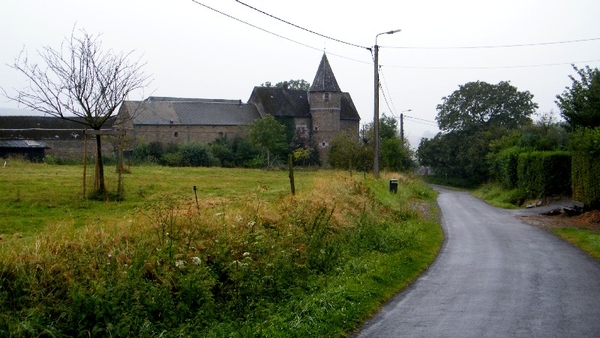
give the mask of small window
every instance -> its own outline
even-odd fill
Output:
[[[218,134],[220,138],[223,138],[224,136],[224,132],[219,132]]]
[[[329,101],[330,99],[330,93],[324,93],[324,99],[325,101]]]
[[[178,137],[179,135],[178,131],[175,131],[174,133],[174,137]]]

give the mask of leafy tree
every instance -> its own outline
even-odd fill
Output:
[[[116,54],[109,50],[103,52],[101,42],[98,37],[81,30],[81,36],[77,36],[73,30],[70,38],[66,38],[59,51],[48,46],[37,52],[42,61],[42,65],[30,63],[26,55],[21,54],[11,67],[24,75],[29,81],[29,86],[10,96],[4,91],[5,96],[31,109],[59,118],[82,124],[93,130],[100,130],[121,104],[133,91],[143,88],[150,82],[142,70],[143,64],[138,61],[130,61],[133,52]],[[101,135],[96,135],[97,194],[101,196],[106,192],[104,176]]]
[[[568,77],[573,81],[571,87],[566,87],[565,91],[560,95],[556,96],[557,100],[556,102],[560,109],[563,117],[572,128],[584,127],[593,128],[600,126],[600,71],[596,68],[592,69],[588,66],[582,69],[578,69],[574,64],[573,67],[579,76],[578,80],[572,75]]]
[[[398,123],[396,119],[383,114],[384,115],[380,118],[379,129],[379,135],[382,140],[398,138],[399,132],[398,127]]]
[[[374,155],[373,147],[359,140],[349,132],[345,131],[340,133],[332,140],[328,157],[329,164],[334,168],[341,169],[354,169],[367,171],[367,169],[372,167]]]
[[[449,132],[461,130],[500,128],[513,129],[531,123],[530,117],[539,106],[532,101],[533,97],[528,91],[520,92],[508,82],[502,81],[495,85],[484,82],[478,81],[467,83],[461,86],[449,96],[442,98],[442,103],[437,106],[438,114],[436,118],[439,128],[444,132]]]
[[[379,130],[380,142],[380,161],[381,168],[397,171],[403,171],[408,170],[414,166],[412,152],[409,144],[407,140],[402,141],[399,136],[398,121],[394,118],[383,114],[380,120]],[[371,145],[371,141],[374,137],[373,124],[371,123],[365,125],[364,133],[365,135],[365,141]]]
[[[357,139],[348,132],[345,131],[338,134],[330,143],[330,149],[328,157],[329,164],[334,168],[343,169],[350,169],[356,166],[357,159],[356,156],[360,153],[359,149],[360,145]]]
[[[499,139],[508,134],[513,130],[531,125],[532,121],[530,117],[538,106],[532,102],[533,95],[526,91],[521,92],[507,82],[501,82],[496,85],[478,81],[463,85],[449,96],[442,98],[443,102],[437,106],[438,114],[436,118],[439,126],[442,131],[432,139],[422,139],[417,152],[417,156],[421,164],[431,166],[436,173],[447,177],[461,179],[467,184],[477,184],[486,181],[489,177],[489,167],[486,158],[490,150],[490,142]]]
[[[381,152],[383,167],[393,171],[407,171],[413,167],[412,155],[410,149],[406,145],[406,143],[401,142],[400,138],[396,137],[394,138],[390,138],[383,140]]]
[[[279,82],[274,85],[269,81],[265,82],[266,83],[261,84],[261,86],[266,87],[270,87],[283,88],[287,83],[287,88],[291,90],[303,90],[308,91],[310,88],[311,84],[303,79],[295,80],[291,80],[287,81]]]
[[[254,122],[250,127],[250,136],[251,142],[265,153],[267,158],[267,168],[272,165],[270,153],[277,153],[277,152],[287,148],[286,135],[286,129],[284,125],[280,123],[271,115],[267,115],[267,116]]]

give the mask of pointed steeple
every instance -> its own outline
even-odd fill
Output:
[[[315,77],[310,90],[312,92],[342,92],[336,80],[332,70],[325,53],[324,52],[322,59]]]

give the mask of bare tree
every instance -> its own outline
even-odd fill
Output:
[[[112,50],[104,51],[98,36],[88,34],[85,30],[79,30],[79,37],[73,29],[71,36],[62,43],[59,51],[49,47],[44,47],[37,52],[43,63],[41,66],[28,60],[26,53],[22,52],[11,67],[25,75],[29,82],[28,86],[11,96],[3,90],[6,97],[33,110],[42,112],[48,115],[82,124],[93,130],[100,130],[129,94],[148,85],[149,77],[141,70],[144,65],[140,60],[130,61],[133,51],[126,53],[113,53]],[[106,192],[102,156],[101,135],[95,135],[97,152],[96,160],[98,189],[97,193],[103,196]]]

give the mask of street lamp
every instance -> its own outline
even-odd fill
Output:
[[[400,133],[401,143],[404,148],[404,130],[403,117],[404,117],[403,113],[406,112],[410,112],[413,110],[411,109],[406,109],[408,110],[401,111],[399,120],[400,128]]]
[[[374,123],[374,175],[375,179],[379,179],[379,76],[378,53],[379,47],[377,44],[377,39],[379,35],[399,33],[400,29],[390,31],[377,34],[375,38],[374,53]]]

